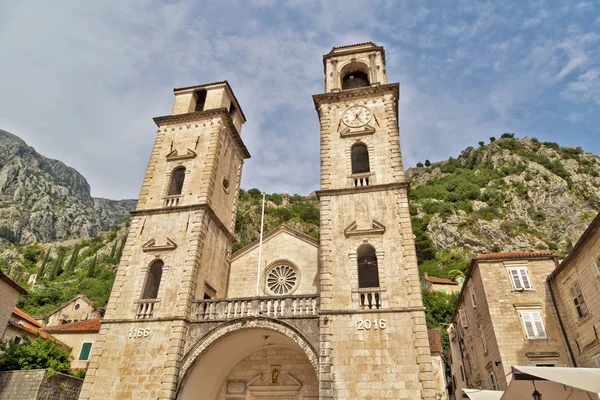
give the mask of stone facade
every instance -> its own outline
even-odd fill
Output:
[[[17,303],[20,294],[25,294],[28,292],[0,269],[0,338],[3,338],[5,329],[6,329],[10,318],[14,308]]]
[[[82,380],[71,376],[60,373],[55,373],[51,377],[47,375],[46,370],[25,370],[21,371],[0,371],[0,400],[77,400],[81,389]]]
[[[243,159],[249,157],[239,134],[245,118],[227,82],[177,89],[171,116],[155,118],[158,132],[106,312],[93,349],[80,399],[269,399],[435,399],[436,393],[408,205],[408,186],[403,172],[398,133],[398,84],[387,84],[384,49],[370,43],[336,48],[324,57],[327,93],[313,96],[321,123],[321,241],[285,226],[265,235],[258,272],[258,242],[230,255]]]
[[[548,281],[557,306],[573,358],[574,365],[578,367],[593,367],[600,368],[600,217],[600,213],[584,233],[568,256],[549,277]]]
[[[421,279],[421,287],[426,290],[431,291],[437,291],[448,294],[458,294],[462,290],[462,286],[464,282],[464,276],[458,276],[453,279],[449,279],[434,277],[430,277],[426,272]]]
[[[48,327],[45,328],[45,332],[49,333],[56,339],[68,346],[71,350],[71,356],[73,357],[71,361],[71,368],[75,370],[83,369],[87,368],[90,355],[93,348],[98,339],[98,335],[100,328],[101,319],[91,319],[74,323]]]
[[[325,93],[313,97],[321,125],[321,190],[317,193],[321,204],[320,246],[320,399],[434,399],[435,395],[432,367],[408,203],[408,188],[403,171],[399,140],[398,119],[399,84],[387,84],[384,49],[368,43],[359,45],[336,48],[324,56],[325,76]],[[364,266],[376,265],[378,281],[361,284],[358,261]],[[367,249],[370,255],[362,260],[358,248]]]
[[[555,267],[555,255],[551,252],[536,253],[502,253],[485,255],[474,258],[471,264],[448,331],[451,341],[450,355],[453,387],[453,393],[459,393],[462,388],[505,390],[510,382],[511,365],[559,365],[572,366],[567,348],[546,280]]]
[[[48,314],[45,319],[47,321],[46,326],[52,326],[76,322],[94,318],[99,318],[103,316],[102,310],[96,309],[93,305],[92,301],[88,299],[85,295],[80,294],[59,307]]]

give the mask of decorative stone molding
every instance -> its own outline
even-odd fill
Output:
[[[375,220],[372,220],[371,228],[367,229],[358,229],[356,221],[352,222],[344,231],[344,235],[347,237],[353,236],[376,235],[381,235],[385,233],[386,227],[381,223]]]
[[[142,248],[143,252],[165,251],[169,251],[174,250],[177,248],[177,244],[171,239],[167,237],[166,240],[166,244],[162,245],[156,245],[156,243],[155,239],[151,239],[142,245]]]
[[[211,331],[194,346],[183,359],[180,367],[179,376],[179,391],[183,386],[187,377],[189,372],[202,354],[213,344],[222,338],[226,336],[245,329],[268,329],[282,334],[291,339],[307,357],[313,367],[314,371],[318,374],[319,364],[319,360],[317,354],[309,342],[304,338],[302,334],[292,327],[280,321],[271,320],[263,318],[254,318],[252,319],[244,319],[232,321],[224,324]]]
[[[340,132],[340,137],[342,138],[357,137],[355,136],[373,135],[375,132],[375,128],[368,124],[358,129],[357,128],[353,128],[347,127]]]
[[[176,161],[187,160],[195,158],[198,154],[192,150],[188,148],[186,152],[186,154],[179,155],[177,151],[178,150],[174,150],[169,153],[166,157],[167,161]]]

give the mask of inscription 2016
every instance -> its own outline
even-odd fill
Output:
[[[386,320],[384,319],[362,320],[362,319],[357,321],[357,330],[383,330],[387,328]]]

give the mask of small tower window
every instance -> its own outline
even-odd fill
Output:
[[[207,91],[205,90],[199,90],[195,92],[196,98],[195,112],[196,111],[203,111],[204,109],[206,99]]]
[[[379,279],[377,259],[374,247],[368,244],[364,244],[359,247],[357,252],[358,260],[358,278],[359,288],[372,288],[379,287]]]
[[[343,76],[342,83],[342,88],[343,90],[360,88],[370,86],[368,75],[366,73],[359,71],[355,71],[347,74]]]
[[[360,173],[365,173],[370,172],[369,157],[367,147],[365,144],[360,143],[353,146],[351,151],[352,171],[353,174]]]
[[[146,280],[142,294],[142,299],[156,299],[158,294],[164,263],[162,260],[156,260],[151,264]]]
[[[186,171],[185,167],[179,167],[172,171],[171,180],[169,188],[168,195],[180,195],[182,192],[183,185],[185,177],[185,171]]]

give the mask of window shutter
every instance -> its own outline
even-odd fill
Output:
[[[536,337],[545,338],[546,334],[542,319],[541,314],[540,312],[532,312],[531,314],[534,325],[536,332]]]
[[[87,342],[83,343],[81,351],[79,356],[79,360],[83,360],[84,361],[89,359],[90,351],[91,351],[92,343],[90,342]]]
[[[520,269],[519,272],[520,272],[523,285],[523,288],[530,291],[531,287],[527,271],[526,269]]]
[[[514,288],[517,290],[521,290],[524,288],[523,287],[519,278],[519,273],[517,269],[511,269],[510,271],[513,282]]]
[[[600,258],[599,258],[595,261],[596,271],[596,278],[599,284],[600,284]]]
[[[489,376],[490,389],[493,390],[498,390],[498,388],[495,375],[492,371]]]
[[[480,325],[479,327],[479,331],[482,342],[484,352],[487,352],[487,345],[485,335],[485,333],[482,327]]]
[[[472,302],[473,307],[474,309],[477,305],[477,303],[474,289],[472,285],[470,287],[470,291]]]
[[[594,365],[596,368],[600,368],[600,353],[596,354],[597,355],[592,356],[592,361]]]
[[[468,326],[468,322],[466,314],[467,313],[463,310],[465,309],[459,309],[459,315],[461,324],[463,328],[467,328]]]
[[[526,332],[527,336],[527,338],[532,338],[536,337],[535,332],[533,320],[532,313],[528,312],[522,312],[521,315]]]

